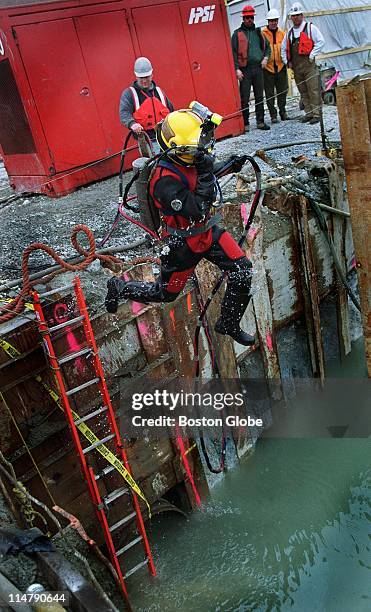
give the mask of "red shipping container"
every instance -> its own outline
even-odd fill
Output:
[[[151,0],[120,0],[109,2],[98,0],[79,0],[44,2],[9,0],[10,7],[0,9],[0,151],[13,188],[17,191],[44,193],[53,196],[65,194],[84,184],[118,173],[120,151],[127,132],[119,123],[118,108],[121,92],[134,80],[133,67],[135,58],[141,55],[149,57],[154,67],[154,79],[161,86],[177,108],[185,107],[193,100],[197,100],[224,116],[235,113],[240,105],[238,88],[231,54],[229,29],[223,0],[217,0],[215,4],[200,6],[194,0],[160,1],[154,5]],[[218,127],[218,138],[243,132],[243,118],[238,114]]]

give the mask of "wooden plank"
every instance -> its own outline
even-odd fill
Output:
[[[371,81],[369,76],[367,79],[337,87],[337,99],[344,164],[346,175],[348,196],[357,266],[358,277],[368,372],[371,377],[371,290],[369,273],[370,269],[370,251],[369,238],[371,230],[370,212],[371,196],[371,176],[369,171],[371,163],[371,146],[370,135],[371,121],[370,117],[371,101]]]
[[[71,597],[70,606],[72,610],[82,612],[109,612],[113,610],[109,605],[92,585],[58,552],[51,552],[49,553],[36,553],[37,562],[40,570],[46,577],[49,585],[56,591],[69,591]]]
[[[161,324],[162,319],[160,306],[152,305],[149,309],[146,305],[133,301],[129,301],[132,315],[136,317],[136,322],[139,338],[148,363],[155,361],[160,358],[168,349],[165,333]],[[151,264],[135,267],[125,278],[137,281],[151,282],[155,281]]]
[[[334,268],[334,270],[337,286],[337,296],[336,294],[337,310],[338,338],[341,358],[350,353],[351,349],[351,343],[349,317],[348,302],[348,297],[346,289],[343,284],[339,279]],[[339,210],[346,211],[347,207],[343,194],[344,172],[340,165],[330,161],[325,167],[329,180],[329,187],[331,206]],[[336,215],[332,215],[333,240],[337,255],[345,277],[347,273],[347,265],[345,247],[345,237],[348,220],[344,217]]]
[[[254,271],[254,276],[252,290],[255,283],[258,289],[253,295],[252,299],[259,341],[259,345],[262,356],[266,379],[269,381],[273,379],[278,380],[281,378],[277,348],[274,327],[273,316],[267,277],[264,260],[263,243],[264,234],[262,220],[258,212],[256,216],[256,220],[251,228],[250,233],[253,237],[252,241],[248,247],[247,255],[252,262]],[[273,399],[280,399],[276,397]]]
[[[346,14],[356,12],[368,11],[371,10],[371,5],[367,5],[363,6],[358,6],[342,8],[331,9],[317,10],[318,11],[305,12],[305,16],[308,17],[324,16],[327,15]]]
[[[322,385],[325,377],[324,364],[324,358],[322,342],[321,325],[319,306],[319,297],[313,253],[309,231],[307,211],[307,203],[304,197],[300,195],[296,205],[293,209],[293,226],[295,239],[300,252],[301,268],[301,282],[304,305],[304,311],[308,335],[308,340],[313,374],[320,377]]]
[[[339,56],[362,52],[371,50],[371,45],[370,44],[357,47],[335,51],[325,53],[321,53],[316,56],[319,60],[328,58],[333,57],[337,57]]]

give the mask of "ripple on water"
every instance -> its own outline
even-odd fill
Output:
[[[343,444],[333,445],[331,441],[280,441],[262,445],[248,463],[229,473],[223,482],[213,489],[211,498],[202,512],[192,514],[187,521],[177,516],[162,518],[153,523],[151,540],[156,542],[155,551],[158,578],[150,584],[142,577],[131,589],[135,611],[187,612],[274,611],[311,612],[321,610],[328,612],[365,612],[371,609],[370,575],[371,557],[370,531],[371,473],[368,469],[370,448],[360,441],[358,445],[342,440]],[[353,606],[347,606],[351,595]]]

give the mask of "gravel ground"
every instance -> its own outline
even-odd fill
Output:
[[[56,199],[40,196],[23,197],[14,201],[0,203],[1,224],[0,235],[0,285],[21,276],[21,259],[24,248],[34,241],[43,242],[51,246],[64,258],[77,255],[70,242],[71,229],[78,223],[84,223],[92,230],[98,244],[112,224],[117,208],[118,181],[116,176],[79,189],[70,195]],[[251,155],[257,150],[271,145],[300,140],[320,138],[319,124],[313,126],[293,120],[272,125],[270,131],[262,131],[252,127],[250,132],[238,137],[226,139],[216,144],[216,154],[219,159],[226,159],[231,153],[239,154],[246,153]],[[291,158],[303,154],[312,160],[320,147],[320,143],[275,150],[268,154],[274,162],[275,168],[258,159],[261,170],[271,176],[288,173],[293,167]],[[144,237],[143,231],[132,224],[121,222],[106,246],[117,247],[132,243]],[[84,275],[98,303],[103,302],[106,277],[95,262]],[[324,106],[324,119],[326,131],[330,139],[339,140],[339,127],[336,107]],[[54,263],[47,254],[39,252],[31,255],[30,266],[31,273]],[[10,193],[4,168],[0,166],[0,200]],[[146,245],[124,253],[127,259],[146,253],[153,255],[153,248]],[[302,115],[297,109],[297,101],[291,100],[288,110],[291,116]],[[224,195],[228,200],[233,194],[233,180]],[[59,276],[53,285],[64,284],[66,279]],[[126,173],[125,181],[129,180],[131,173]]]

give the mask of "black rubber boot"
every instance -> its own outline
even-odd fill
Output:
[[[153,283],[146,281],[125,281],[122,279],[117,277],[113,277],[108,280],[107,285],[108,291],[105,300],[105,304],[107,312],[112,313],[117,313],[118,305],[120,299],[131,299],[147,305],[150,301],[150,292],[153,286]]]
[[[227,335],[231,337],[238,343],[244,346],[251,346],[255,344],[255,337],[250,335],[243,331],[240,327],[234,328],[224,325],[223,321],[219,319],[215,326],[215,331],[220,334]]]
[[[221,307],[221,314],[215,325],[215,331],[221,334],[230,336],[238,343],[245,346],[252,346],[255,342],[255,337],[248,334],[241,329],[239,325],[245,311],[250,301],[251,297],[249,294],[239,294],[227,287],[227,289]]]

